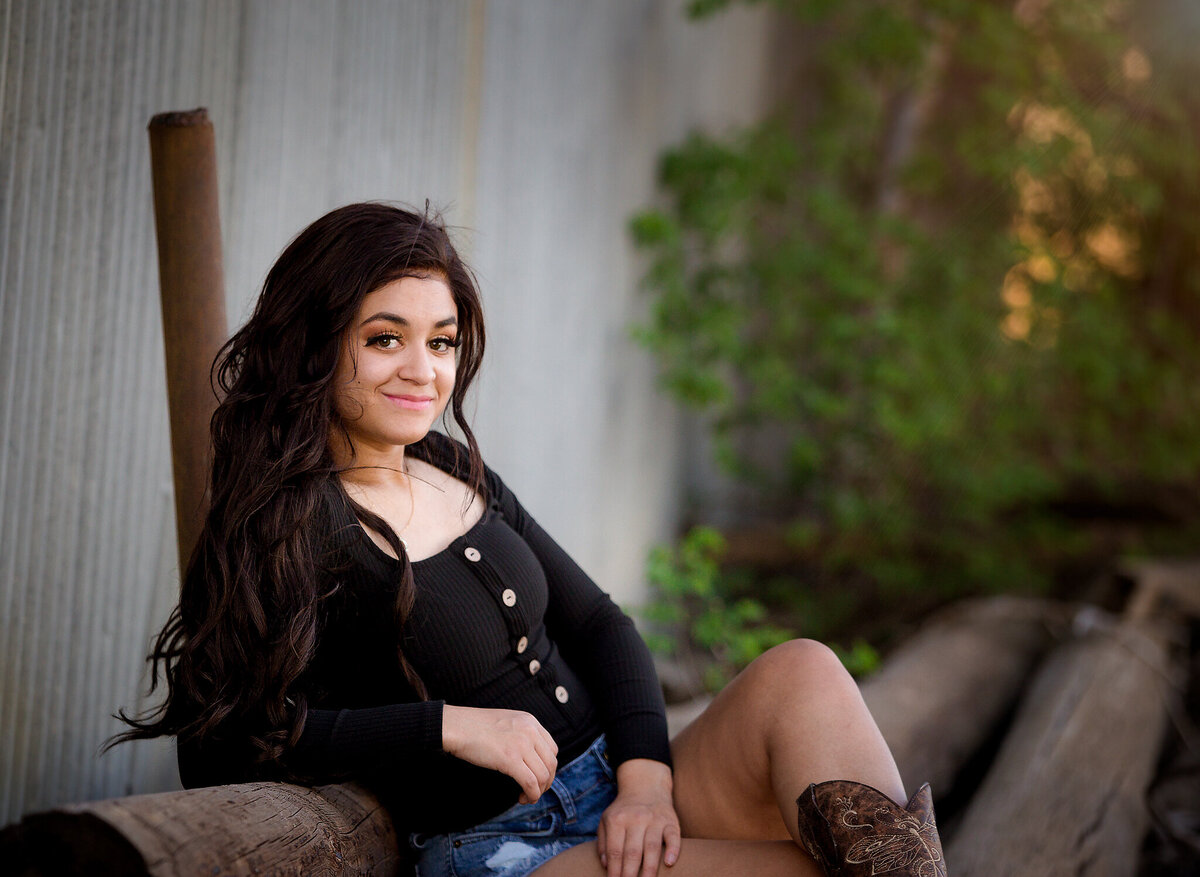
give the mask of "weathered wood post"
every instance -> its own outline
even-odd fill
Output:
[[[218,400],[210,381],[210,366],[227,336],[214,129],[204,108],[186,112],[171,112],[153,116],[149,129],[174,480],[176,524],[180,570],[184,570],[199,535],[207,506],[206,497],[210,456],[209,423]]]

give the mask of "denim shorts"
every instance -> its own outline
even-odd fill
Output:
[[[616,797],[615,774],[608,760],[605,738],[602,734],[585,752],[557,771],[550,789],[532,804],[518,804],[488,822],[462,832],[440,835],[412,834],[408,842],[418,857],[417,877],[524,877],[559,853],[579,844],[595,839],[601,815]]]

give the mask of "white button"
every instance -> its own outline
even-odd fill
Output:
[[[558,701],[565,704],[569,699],[569,694],[565,687],[560,685],[555,688],[555,696]]]
[[[526,636],[522,636],[518,641],[516,646],[516,650],[518,654],[523,654],[527,650],[528,644],[528,639]]]
[[[511,607],[515,605],[517,601],[517,597],[515,593],[512,589],[505,589],[502,593],[502,601],[506,606]]]
[[[474,547],[467,547],[464,552],[466,558],[472,562],[477,562],[480,560],[481,556],[480,552]]]
[[[529,662],[529,672],[533,675],[537,674],[540,669],[541,665],[537,659],[534,659]]]

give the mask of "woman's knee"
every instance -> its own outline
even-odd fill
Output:
[[[800,694],[805,699],[825,696],[840,697],[852,694],[857,695],[857,686],[837,655],[825,644],[809,639],[793,639],[769,649],[749,665],[743,673],[749,685],[760,690],[777,703],[780,697],[789,700]]]

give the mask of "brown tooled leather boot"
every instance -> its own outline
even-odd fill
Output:
[[[930,787],[925,783],[902,808],[881,792],[867,785],[849,781],[830,781],[810,786],[798,800],[800,834],[807,850],[830,877],[874,877],[879,874],[899,877],[946,877],[946,869],[933,809]]]

